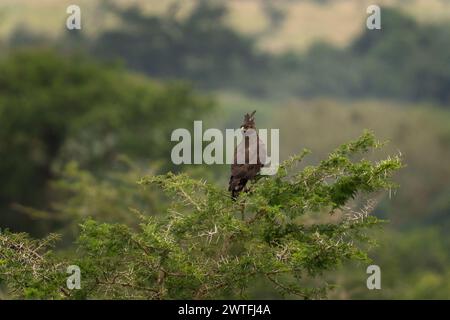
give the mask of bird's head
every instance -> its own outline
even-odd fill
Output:
[[[243,131],[244,135],[248,132],[255,132],[256,128],[255,123],[254,116],[256,112],[256,110],[249,114],[247,113],[244,117],[244,121],[240,128]]]

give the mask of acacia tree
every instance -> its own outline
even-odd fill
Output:
[[[0,233],[0,277],[4,282],[11,296],[21,298],[83,299],[90,298],[163,299],[199,299],[203,298],[244,297],[252,281],[263,278],[283,295],[313,298],[325,296],[330,285],[306,286],[303,281],[336,268],[345,260],[367,260],[368,230],[382,222],[363,208],[358,211],[348,207],[358,194],[371,194],[396,187],[390,178],[402,165],[398,156],[374,162],[363,157],[364,153],[381,146],[371,133],[364,133],[360,138],[338,148],[316,166],[307,166],[297,172],[296,165],[307,155],[307,151],[284,162],[275,176],[261,178],[250,186],[249,193],[241,194],[235,202],[225,189],[203,181],[193,179],[184,173],[145,177],[138,182],[144,186],[156,185],[168,195],[171,203],[166,212],[156,216],[141,215],[141,226],[135,230],[123,224],[101,223],[89,218],[82,225],[75,252],[71,254],[54,253],[51,248],[58,236],[52,235],[42,240],[32,240],[26,234]],[[68,265],[78,265],[81,270],[82,289],[69,291],[66,286],[66,269]]]

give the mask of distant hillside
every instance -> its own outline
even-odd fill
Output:
[[[310,149],[313,153],[305,159],[305,164],[315,164],[325,156],[329,150],[345,141],[352,139],[365,129],[373,130],[382,141],[390,140],[386,150],[387,154],[401,153],[407,166],[397,175],[396,180],[401,186],[399,192],[391,195],[391,199],[385,198],[379,208],[378,213],[395,225],[414,225],[420,223],[442,223],[450,219],[450,202],[448,198],[450,175],[450,168],[446,162],[441,159],[450,159],[450,112],[424,104],[407,104],[384,100],[356,100],[352,102],[326,99],[274,101],[251,99],[239,95],[220,94],[221,108],[214,127],[232,127],[241,120],[243,110],[257,110],[257,123],[259,128],[279,128],[281,159],[286,159],[292,154],[300,152],[304,148]]]
[[[314,41],[319,39],[328,41],[339,46],[345,45],[356,35],[360,32],[362,24],[366,16],[366,7],[374,1],[360,0],[280,0],[275,1],[265,0],[226,0],[230,11],[229,18],[230,24],[243,33],[255,34],[260,36],[259,44],[264,48],[273,51],[281,51],[287,49],[303,49],[307,47]],[[65,8],[74,2],[70,0],[2,0],[0,4],[0,36],[5,37],[18,26],[26,26],[34,31],[56,35],[63,30],[66,16]],[[450,0],[378,0],[377,4],[399,7],[421,20],[432,21],[450,20]],[[78,0],[77,4],[82,7],[83,27],[86,32],[93,34],[116,23],[112,18],[104,15],[99,8],[100,0]],[[179,5],[178,15],[182,16],[197,0],[111,0],[107,3],[113,2],[123,5],[140,5],[145,12],[161,14],[170,7],[175,8],[175,4]]]

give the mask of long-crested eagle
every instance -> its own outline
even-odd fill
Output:
[[[229,187],[228,189],[231,193],[233,199],[235,199],[238,195],[245,187],[248,181],[255,179],[255,178],[265,164],[266,158],[266,151],[265,146],[260,139],[256,130],[254,115],[255,115],[256,111],[254,111],[250,114],[247,113],[244,117],[244,121],[241,127],[243,138],[241,143],[235,148],[234,155],[234,160],[231,166],[231,176],[229,182]]]

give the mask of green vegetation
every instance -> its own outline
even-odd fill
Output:
[[[303,51],[320,39],[344,48],[359,32],[366,16],[365,8],[372,3],[367,0],[305,0],[271,1],[267,0],[239,1],[217,0],[225,4],[229,13],[227,17],[227,22],[236,32],[258,37],[258,43],[261,48],[274,52],[281,52],[289,50]],[[0,35],[6,37],[18,26],[22,25],[31,30],[37,30],[51,37],[56,37],[65,31],[62,27],[66,8],[72,3],[67,0],[47,0],[39,2],[32,0],[3,0],[0,4],[0,13],[2,17],[0,24]],[[450,3],[446,0],[378,0],[376,4],[400,9],[420,21],[426,23],[444,21],[450,19]],[[101,8],[102,0],[78,0],[77,4],[83,9],[84,33],[94,35],[112,27],[116,27],[119,22],[103,12]],[[177,17],[181,18],[188,14],[199,0],[160,0],[156,1],[140,0],[133,0],[132,3],[138,5],[141,11],[154,15],[161,15],[175,7],[180,7],[176,13]],[[131,3],[126,0],[108,0],[104,2],[117,4],[123,8]]]
[[[163,158],[170,150],[166,137],[170,135],[173,126],[186,126],[201,114],[211,111],[213,106],[209,98],[196,96],[188,85],[180,84],[163,85],[129,73],[117,66],[98,64],[83,56],[63,56],[47,50],[20,51],[0,61],[0,147],[0,174],[2,178],[0,189],[0,207],[6,212],[0,216],[1,225],[16,226],[24,221],[14,222],[17,215],[13,212],[6,214],[11,205],[17,204],[44,208],[53,197],[48,188],[48,183],[58,176],[58,172],[69,159],[78,162],[81,167],[93,171],[97,178],[117,164],[117,158],[122,154],[141,163]],[[160,170],[173,168],[168,162]]]
[[[379,133],[380,139],[390,140],[390,144],[386,148],[387,153],[401,152],[407,166],[398,175],[396,179],[401,186],[401,191],[392,194],[390,199],[386,199],[379,204],[383,209],[380,217],[388,219],[392,225],[406,227],[415,227],[419,225],[444,224],[449,220],[450,206],[447,200],[450,174],[448,162],[442,160],[450,158],[450,112],[428,105],[401,104],[390,101],[360,101],[348,102],[324,99],[293,102],[288,106],[273,108],[274,112],[269,116],[271,126],[281,128],[280,135],[282,158],[286,158],[290,154],[298,152],[299,148],[312,146],[315,161],[324,156],[334,146],[350,139],[363,129],[369,129]]]
[[[448,195],[450,173],[447,159],[450,159],[450,113],[444,109],[426,105],[401,104],[397,102],[372,100],[351,102],[328,99],[301,100],[280,103],[268,100],[261,101],[227,94],[220,97],[221,109],[230,111],[230,117],[238,119],[240,109],[245,107],[256,108],[260,118],[260,127],[280,128],[281,153],[283,159],[305,147],[311,148],[312,155],[303,161],[304,165],[313,164],[323,158],[332,147],[350,139],[366,127],[378,133],[379,139],[391,141],[380,155],[368,155],[374,159],[401,151],[403,160],[406,165],[394,178],[402,188],[386,197],[379,198],[373,215],[389,221],[386,227],[371,234],[380,245],[369,252],[373,264],[379,265],[382,271],[382,290],[367,290],[365,284],[367,263],[343,265],[335,272],[325,273],[324,278],[337,286],[329,293],[328,298],[343,299],[450,299],[448,288],[448,269],[450,258],[450,249],[448,233],[450,210]],[[275,293],[267,290],[264,283],[259,283],[252,291],[251,297],[262,298],[280,297]]]
[[[261,177],[248,194],[242,194],[236,203],[225,190],[204,181],[191,179],[186,174],[144,177],[139,183],[143,185],[157,185],[169,195],[171,202],[165,214],[152,217],[140,215],[142,221],[137,231],[122,224],[98,223],[90,218],[82,224],[75,256],[70,258],[52,253],[49,248],[57,237],[52,235],[42,240],[31,240],[25,234],[0,233],[0,275],[12,295],[21,298],[142,298],[160,299],[243,297],[252,281],[261,277],[268,280],[282,295],[296,295],[303,298],[311,298],[325,295],[330,286],[326,283],[309,288],[302,285],[300,281],[334,269],[345,260],[368,260],[363,244],[371,241],[364,230],[380,223],[364,209],[360,212],[345,208],[358,194],[368,194],[396,187],[389,177],[402,166],[398,157],[375,162],[368,161],[360,155],[381,146],[370,133],[365,133],[359,139],[339,147],[317,166],[310,166],[299,172],[292,170],[307,152],[290,159],[283,163],[276,177]],[[63,277],[68,261],[82,268],[83,286],[81,290],[67,291]]]
[[[361,22],[364,31],[343,48],[324,43],[315,43],[303,53],[285,52],[274,54],[259,49],[257,38],[240,34],[227,24],[227,6],[223,3],[213,3],[206,1],[198,1],[190,12],[181,18],[176,15],[178,6],[171,7],[165,14],[155,15],[144,14],[138,5],[126,8],[112,4],[103,3],[101,9],[116,17],[120,22],[117,26],[102,31],[94,36],[72,32],[52,44],[62,50],[80,48],[102,59],[120,59],[129,67],[152,76],[167,79],[183,79],[191,81],[202,89],[232,90],[258,97],[335,97],[351,99],[360,98],[386,98],[405,101],[433,102],[444,106],[450,103],[449,87],[450,83],[450,28],[447,23],[433,24],[419,23],[413,18],[394,8],[382,8],[383,31],[366,30]],[[9,46],[14,47],[47,43],[43,36],[20,29],[10,37]]]
[[[448,231],[450,212],[450,111],[450,43],[447,2],[436,0],[389,1],[390,6],[382,9],[382,32],[370,32],[364,29],[365,5],[362,1],[233,1],[221,2],[201,1],[180,2],[146,1],[143,6],[131,7],[119,1],[82,1],[84,30],[67,33],[63,26],[66,5],[60,1],[52,12],[45,3],[24,1],[4,7],[0,5],[0,34],[7,35],[0,39],[0,152],[0,298],[242,298],[299,298],[377,299],[430,298],[450,299],[450,239]],[[312,154],[286,162],[288,173],[281,171],[277,177],[263,177],[236,203],[231,202],[225,190],[230,166],[174,166],[170,161],[170,132],[177,127],[191,128],[193,120],[204,120],[204,127],[235,128],[242,122],[242,114],[257,109],[257,128],[280,128],[281,160],[308,148]],[[374,139],[365,134],[356,145],[370,147],[364,155],[348,155],[344,148],[328,154],[333,148],[353,139],[365,129],[376,132],[379,139],[390,143],[373,153]],[[82,267],[82,291],[65,290],[66,266],[75,264]],[[382,290],[366,289],[368,258],[382,269]],[[388,165],[397,170],[399,161],[388,156],[399,154],[406,165],[391,178],[402,188],[391,188],[389,176],[378,175],[377,166]],[[11,24],[20,12],[25,20],[36,15],[39,28]],[[46,32],[57,16],[59,32]],[[359,213],[360,220],[349,220],[350,209]],[[282,51],[301,44],[302,51]],[[384,228],[371,228],[382,220],[387,222]],[[419,18],[411,13],[426,5]],[[319,15],[325,20],[318,29]]]
[[[448,24],[434,25],[421,24],[398,10],[383,8],[383,32],[366,30],[343,49],[322,43],[315,44],[303,54],[287,53],[272,55],[258,49],[254,40],[236,33],[224,22],[225,8],[211,5],[201,0],[188,17],[180,21],[167,16],[155,17],[146,17],[136,8],[123,11],[118,9],[114,12],[131,28],[106,31],[97,37],[89,46],[94,54],[103,57],[120,57],[132,68],[145,72],[150,75],[168,78],[174,77],[188,79],[205,88],[237,90],[255,96],[289,96],[312,97],[320,96],[354,98],[377,97],[411,101],[430,101],[444,105],[450,103],[449,87],[450,83],[449,55],[450,49],[450,29]],[[141,38],[150,39],[144,44],[140,42]]]

